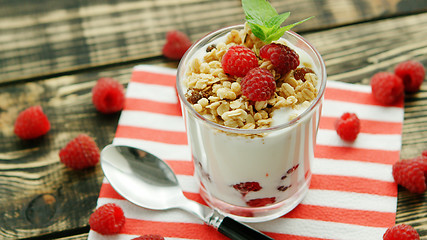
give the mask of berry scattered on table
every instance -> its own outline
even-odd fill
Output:
[[[418,233],[412,226],[405,224],[400,224],[391,227],[387,229],[383,236],[383,240],[419,240],[420,238],[419,234]]]
[[[163,47],[162,51],[163,55],[170,59],[176,60],[180,60],[188,49],[189,49],[192,44],[191,40],[189,38],[185,33],[176,30],[172,30],[166,33],[166,42]]]
[[[299,56],[294,50],[287,46],[282,44],[275,43],[271,43],[264,46],[260,49],[260,57],[264,59],[270,60],[273,65],[276,72],[282,75],[286,74],[290,71],[296,69],[300,63]]]
[[[81,134],[66,144],[68,145],[61,149],[59,153],[60,161],[68,167],[75,169],[82,169],[94,166],[99,162],[100,158],[100,152],[98,147],[95,141],[89,136],[85,134]]]
[[[264,101],[269,100],[273,96],[276,89],[276,83],[274,78],[271,72],[265,69],[259,68],[258,67],[249,71],[241,81],[241,88],[242,94],[250,100],[255,101]]]
[[[34,139],[41,136],[46,134],[50,129],[50,123],[47,117],[43,112],[42,107],[37,105],[30,107],[19,113],[14,125],[14,133],[20,138],[25,140],[30,139]]]
[[[117,112],[123,109],[125,101],[125,96],[123,87],[119,82],[112,78],[100,78],[95,85],[92,90],[92,101],[97,110],[101,112],[106,114],[113,113]]]
[[[248,48],[244,46],[240,45],[236,45],[229,48],[222,58],[221,62],[223,69],[225,73],[239,77],[243,77],[252,69],[258,66],[258,60],[254,52]]]
[[[408,61],[402,62],[400,63],[396,66],[394,71],[396,75],[400,77],[403,81],[404,88],[405,92],[412,93],[419,91],[420,87],[424,80],[425,76],[425,69],[421,62],[410,60]]]
[[[392,172],[394,178],[396,183],[404,187],[409,191],[413,193],[421,193],[425,192],[426,188],[425,177],[427,166],[427,158],[423,156],[421,156],[411,159],[405,159],[397,162],[393,165]]]
[[[124,213],[121,207],[114,203],[108,203],[101,206],[96,209],[91,215],[89,219],[89,225],[92,230],[104,235],[108,235],[115,234],[119,232],[123,226],[125,222],[125,218]]]
[[[250,192],[255,192],[261,190],[262,188],[258,182],[243,182],[233,185],[233,188],[240,192],[243,195],[241,196],[245,196]]]
[[[347,112],[343,114],[336,120],[335,124],[335,128],[337,133],[342,140],[351,142],[355,141],[360,131],[360,121],[356,114]]]
[[[246,202],[247,205],[251,207],[262,207],[267,205],[272,204],[276,201],[276,198],[274,197],[267,198],[269,197],[265,198],[263,198],[253,199]]]
[[[144,235],[131,239],[134,240],[164,240],[164,237],[160,235],[155,234],[152,234],[148,235]]]
[[[390,105],[396,103],[404,97],[404,87],[403,82],[401,78],[392,73],[385,72],[381,72],[375,74],[371,79],[371,85],[372,93],[375,99],[379,102],[386,105]]]

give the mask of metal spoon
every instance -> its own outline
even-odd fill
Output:
[[[101,151],[101,166],[106,177],[111,185],[118,193],[131,202],[137,205],[148,209],[159,210],[163,210],[177,208],[190,212],[228,237],[235,240],[270,240],[273,239],[252,228],[223,215],[212,209],[189,199],[185,197],[180,187],[177,179],[174,173],[166,163],[157,157],[141,149],[127,146],[112,145],[108,145]]]

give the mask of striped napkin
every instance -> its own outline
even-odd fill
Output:
[[[266,222],[248,224],[276,239],[306,240],[311,239],[380,239],[387,228],[395,224],[397,200],[397,187],[391,174],[392,164],[399,160],[401,145],[401,136],[403,117],[403,103],[388,107],[377,104],[371,94],[369,86],[349,84],[340,82],[328,81],[315,151],[315,159],[312,166],[313,175],[309,192],[301,204],[289,213],[277,219]],[[175,69],[146,65],[135,66],[126,94],[126,104],[119,121],[113,144],[123,144],[142,148],[164,159],[178,175],[178,179],[187,197],[198,202],[204,203],[198,193],[198,186],[193,176],[193,168],[183,120],[174,87],[176,73]],[[141,208],[127,201],[113,190],[110,184],[104,179],[98,199],[98,206],[112,202],[121,206],[125,212],[126,222],[120,234],[104,236],[90,230],[89,240],[113,239],[127,240],[145,234],[159,234],[168,239],[227,239],[218,232],[190,214],[180,210],[155,211]],[[334,120],[346,111],[356,113],[361,120],[361,132],[354,144],[341,141],[334,130]]]

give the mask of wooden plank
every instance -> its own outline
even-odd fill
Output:
[[[102,177],[102,173],[99,167],[81,172],[77,172],[66,169],[58,161],[58,151],[73,137],[82,132],[92,135],[101,148],[112,141],[117,123],[118,115],[103,115],[96,112],[90,101],[90,91],[99,77],[104,76],[114,77],[125,85],[130,79],[131,65],[125,65],[120,67],[90,71],[55,78],[4,86],[0,88],[0,238],[10,239],[25,238],[56,233],[61,233],[65,230],[80,230],[86,228],[90,213],[94,209]],[[312,42],[325,58],[329,79],[368,85],[370,76],[377,71],[391,71],[396,63],[410,58],[420,60],[427,66],[427,48],[425,44],[427,13],[348,26],[302,35]],[[401,158],[409,158],[417,155],[426,148],[427,130],[425,123],[427,116],[427,85],[423,85],[421,92],[406,97],[404,129],[402,137],[403,143]],[[35,104],[41,104],[51,119],[52,129],[48,135],[36,141],[21,141],[14,136],[12,127],[18,111]],[[397,217],[398,224],[404,222],[414,225],[424,240],[427,239],[426,195],[412,195],[400,187]],[[162,60],[143,61],[140,63],[165,64]]]
[[[124,62],[151,57],[160,56],[166,32],[172,29],[178,29],[185,32],[194,40],[213,30],[229,25],[242,23],[244,18],[239,0],[217,0],[213,1],[201,0],[136,1],[130,0],[125,1],[101,0],[88,2],[43,0],[41,1],[28,1],[25,5],[12,1],[6,1],[1,4],[0,17],[0,83],[71,71],[114,63]],[[410,13],[427,9],[427,0],[411,1],[412,5],[396,0],[347,0],[343,1],[321,0],[306,0],[298,1],[282,0],[272,2],[279,12],[292,11],[289,23],[311,16],[317,16],[308,22],[295,28],[298,31],[309,31],[360,22],[372,19]]]

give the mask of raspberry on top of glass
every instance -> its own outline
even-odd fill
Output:
[[[318,94],[318,78],[310,58],[303,52],[281,37],[294,26],[308,19],[283,27],[280,25],[290,16],[289,12],[279,15],[273,7],[265,0],[243,0],[242,5],[246,15],[246,22],[242,30],[232,30],[225,38],[217,41],[206,47],[205,51],[194,58],[187,71],[184,85],[187,90],[185,94],[187,100],[197,112],[209,120],[228,127],[246,129],[255,129],[269,127],[292,120],[308,107]]]

